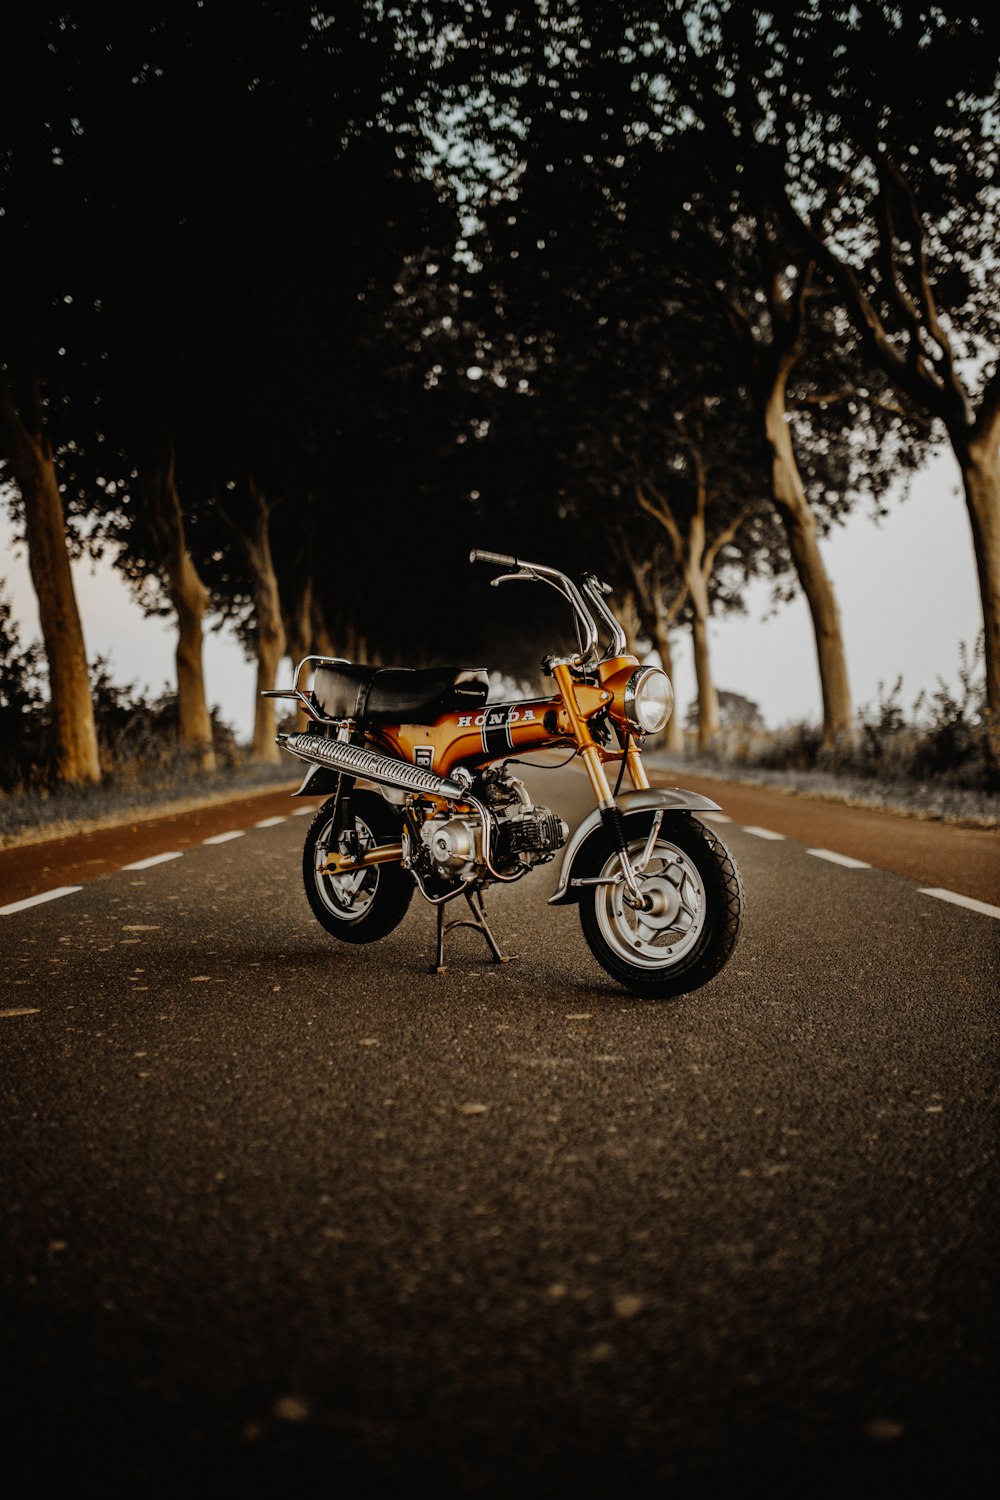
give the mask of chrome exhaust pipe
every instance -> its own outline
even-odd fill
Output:
[[[400,790],[425,794],[450,800],[465,800],[467,790],[457,781],[442,777],[426,769],[367,747],[327,738],[323,736],[303,732],[278,736],[278,744],[300,759],[355,777]]]

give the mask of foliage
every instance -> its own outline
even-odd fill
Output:
[[[720,751],[719,762],[772,770],[829,772],[881,784],[916,784],[931,782],[955,787],[995,791],[999,787],[990,754],[984,668],[984,642],[981,634],[972,651],[962,643],[956,691],[941,681],[932,693],[921,692],[908,712],[903,703],[901,678],[888,687],[881,684],[876,704],[863,706],[858,712],[859,735],[856,745],[831,751],[823,747],[821,734],[814,724],[799,723],[771,732],[754,723],[731,724]]]
[[[926,382],[949,388],[959,426],[987,390],[1000,315],[995,289],[996,56],[986,23],[946,7],[873,0],[745,5],[732,0],[550,0],[491,8],[465,0],[364,0],[326,12],[306,0],[267,0],[238,12],[221,0],[137,0],[119,13],[66,0],[12,11],[7,34],[20,85],[0,99],[0,389],[42,421],[57,461],[72,547],[111,550],[146,609],[166,609],[165,552],[149,499],[165,451],[176,455],[184,538],[217,616],[230,618],[250,652],[258,625],[245,547],[251,479],[271,509],[270,546],[286,618],[306,595],[331,649],[417,663],[514,643],[513,666],[534,670],[546,615],[514,589],[489,594],[466,558],[471,544],[606,572],[644,622],[687,619],[674,548],[636,511],[639,486],[700,531],[692,434],[696,424],[719,554],[708,553],[712,608],[738,608],[745,580],[762,572],[787,589],[791,550],[767,505],[769,465],[757,410],[770,376],[784,380],[796,462],[822,533],[862,499],[876,509],[919,458],[934,413]],[[970,707],[938,703],[940,755],[960,754]],[[126,689],[100,707],[122,745],[140,732]],[[859,753],[876,762],[896,731],[865,724]],[[859,306],[881,318],[888,346],[877,359]],[[977,373],[967,389],[954,385],[958,366]],[[763,501],[730,537],[729,523]]]
[[[983,638],[981,634],[972,651],[962,642],[955,692],[941,681],[932,693],[921,692],[908,715],[901,701],[902,682],[899,678],[888,692],[882,685],[876,706],[863,708],[860,717],[863,734],[853,769],[886,780],[900,775],[913,779],[945,777],[958,784],[984,784],[991,780],[988,748]]]
[[[987,711],[984,671],[984,642],[981,634],[973,652],[963,643],[960,649],[959,688],[955,693],[941,681],[929,698],[922,694],[915,707],[915,714],[923,716],[924,726],[914,763],[916,773],[929,776],[953,774],[956,768],[968,768],[979,775],[987,764]],[[996,768],[990,764],[992,779],[996,781]]]
[[[22,645],[14,620],[5,583],[0,579],[0,790],[32,780],[40,766],[46,765],[51,755],[51,730],[43,653],[38,642]]]
[[[723,730],[733,729],[747,731],[764,729],[764,719],[758,704],[740,693],[724,689],[718,691],[720,719]],[[698,707],[696,699],[689,705],[685,721],[688,728],[697,728],[698,716]]]
[[[153,780],[176,771],[185,758],[177,746],[178,715],[176,693],[167,688],[153,698],[147,698],[137,684],[121,685],[113,683],[107,658],[97,657],[91,667],[92,691],[103,767],[121,785],[143,779]],[[211,713],[214,748],[220,765],[233,767],[238,763],[238,752],[232,728],[221,721],[217,707]]]
[[[128,686],[114,683],[107,657],[97,657],[89,670],[104,781],[120,789],[142,784],[156,785],[182,774],[191,775],[191,764],[177,746],[177,696],[170,688],[150,698],[134,683]],[[3,586],[0,582],[0,795],[21,791],[41,792],[52,788],[55,781],[55,755],[43,653],[38,642],[22,645]],[[221,720],[218,709],[212,709],[213,741],[220,767],[232,769],[240,764],[240,755],[232,728]]]

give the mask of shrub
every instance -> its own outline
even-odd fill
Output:
[[[959,691],[954,695],[942,682],[925,707],[928,717],[915,758],[915,768],[920,775],[963,774],[978,778],[995,779],[997,768],[990,764],[987,721],[984,663],[985,657],[984,638],[981,634],[971,657],[964,643],[960,648]],[[918,708],[924,707],[918,699]]]
[[[160,783],[189,771],[190,757],[180,750],[177,739],[178,713],[176,693],[166,688],[160,695],[149,700],[135,683],[125,686],[113,682],[107,657],[99,657],[90,665],[91,692],[102,768],[107,779],[121,787]],[[21,644],[3,582],[0,580],[0,792],[44,792],[54,788],[56,763],[45,659],[39,643]],[[213,741],[220,769],[234,769],[242,762],[233,729],[221,720],[217,709],[211,709]]]
[[[53,757],[53,750],[44,657],[39,643],[22,646],[16,627],[4,582],[0,579],[0,788],[47,782]]]
[[[91,667],[92,697],[102,765],[117,782],[136,784],[170,776],[183,769],[190,757],[178,745],[179,720],[177,694],[166,686],[159,696],[147,701],[135,683],[122,687],[111,680],[107,659],[99,656]],[[213,707],[211,714],[214,747],[220,767],[233,767],[239,763],[240,757],[233,730],[219,718],[218,709]]]
[[[956,788],[992,791],[997,788],[997,767],[991,762],[985,692],[984,641],[982,634],[971,652],[964,643],[960,647],[959,686],[954,692],[941,681],[932,695],[921,693],[908,714],[902,703],[902,678],[888,689],[880,683],[877,704],[859,710],[857,743],[824,748],[820,728],[803,722],[772,732],[750,724],[737,735],[725,728],[709,760],[773,771],[826,772],[886,783],[939,781]]]

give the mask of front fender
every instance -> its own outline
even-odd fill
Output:
[[[548,901],[550,905],[571,903],[579,901],[579,890],[572,887],[571,882],[575,875],[592,873],[589,867],[598,847],[597,841],[605,834],[600,809],[594,809],[579,825],[567,845],[563,856],[558,887]],[[697,793],[677,788],[650,788],[623,793],[616,800],[624,817],[661,809],[666,812],[719,811],[719,804]]]

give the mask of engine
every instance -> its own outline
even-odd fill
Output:
[[[569,831],[565,821],[546,807],[533,805],[524,784],[501,767],[487,772],[475,788],[475,796],[486,806],[490,819],[488,862],[496,873],[507,879],[552,859],[566,841]],[[491,879],[480,819],[459,813],[441,813],[427,819],[420,827],[421,846],[409,856],[420,873],[432,875],[449,886],[476,876],[483,880]]]

